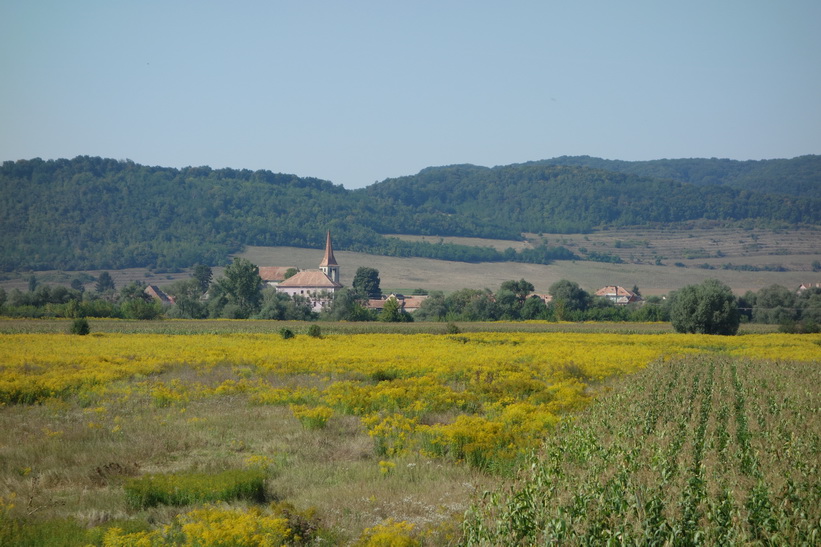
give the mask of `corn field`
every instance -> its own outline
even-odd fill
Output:
[[[722,356],[685,356],[668,363],[658,363],[632,376],[571,421],[565,421],[530,461],[515,486],[487,494],[471,508],[464,525],[464,545],[564,544],[709,545],[765,544],[778,545],[817,545],[821,543],[821,483],[818,476],[820,451],[819,390],[821,372],[816,363],[768,362]]]

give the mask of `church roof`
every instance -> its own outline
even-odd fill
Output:
[[[322,261],[319,265],[321,267],[334,266],[338,266],[333,253],[333,249],[331,241],[331,236],[330,231],[327,231],[326,243],[325,254]]]
[[[298,288],[325,289],[340,288],[341,285],[332,281],[325,273],[320,270],[304,270],[285,280],[278,284],[279,288],[293,287]]]
[[[285,275],[289,269],[297,269],[294,267],[259,267],[259,274],[262,280],[266,282],[272,281],[273,282],[277,281],[281,281],[285,279]]]

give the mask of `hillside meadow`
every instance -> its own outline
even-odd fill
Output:
[[[391,544],[399,545],[481,543],[498,533],[497,511],[519,511],[498,494],[494,506],[482,506],[483,492],[508,492],[520,469],[538,468],[545,440],[566,438],[565,430],[605,403],[614,437],[596,442],[628,443],[633,422],[661,412],[655,423],[675,422],[680,411],[663,403],[669,396],[700,417],[706,407],[733,411],[725,457],[756,453],[755,469],[763,470],[769,461],[755,451],[783,437],[792,439],[777,461],[792,472],[791,503],[810,515],[788,521],[811,531],[818,507],[807,500],[819,488],[817,474],[797,472],[816,465],[819,431],[817,384],[821,335],[752,334],[724,337],[671,334],[653,323],[628,333],[615,326],[590,332],[568,332],[576,326],[538,332],[535,324],[496,324],[496,332],[428,332],[382,333],[326,330],[317,338],[302,333],[288,340],[271,331],[242,332],[239,321],[201,323],[231,325],[229,330],[204,332],[169,321],[148,324],[179,327],[175,332],[95,331],[89,336],[4,328],[0,340],[0,425],[7,433],[0,446],[0,544],[60,545]],[[705,508],[715,489],[687,491],[685,470],[700,468],[682,459],[676,488],[702,496],[690,504],[696,522],[711,525]],[[754,490],[763,507],[780,507],[781,483],[769,485],[766,472],[758,477],[767,488]],[[664,522],[682,520],[669,494],[660,513]],[[790,419],[781,422],[758,412],[776,413],[782,400]],[[735,492],[731,508],[747,507],[747,489]],[[693,453],[686,436],[676,454]],[[726,485],[735,477],[709,468]],[[538,529],[547,521],[539,515],[527,529]],[[575,516],[568,529],[588,530]],[[568,460],[567,477],[583,469]],[[536,513],[523,506],[521,523]],[[610,476],[609,460],[595,468]],[[650,392],[647,403],[630,389]]]

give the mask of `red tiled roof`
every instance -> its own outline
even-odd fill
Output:
[[[341,285],[332,281],[325,273],[320,270],[304,270],[285,280],[278,284],[278,287],[313,288],[318,288],[320,289],[341,288]]]
[[[623,296],[632,297],[636,296],[635,293],[620,286],[606,286],[596,291],[595,296]]]
[[[290,269],[297,269],[294,267],[278,267],[274,266],[272,267],[259,267],[259,274],[261,278],[264,282],[274,281],[281,281],[285,279],[286,272]]]

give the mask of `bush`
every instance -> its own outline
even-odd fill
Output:
[[[289,339],[294,337],[295,335],[293,331],[288,328],[284,327],[279,330],[279,332],[280,336],[284,339]]]
[[[674,293],[670,309],[670,314],[672,325],[677,332],[702,334],[733,335],[737,333],[740,322],[740,315],[736,298],[729,287],[720,281],[713,279],[709,279],[698,285],[689,285]]]
[[[83,318],[78,318],[73,320],[70,329],[70,334],[82,335],[86,335],[90,333],[90,327],[87,319]]]
[[[307,335],[311,337],[318,338],[322,337],[321,336],[321,329],[319,325],[314,324],[310,325],[307,331]]]
[[[457,325],[451,322],[449,322],[446,326],[446,334],[459,334],[462,332],[461,331]]]

